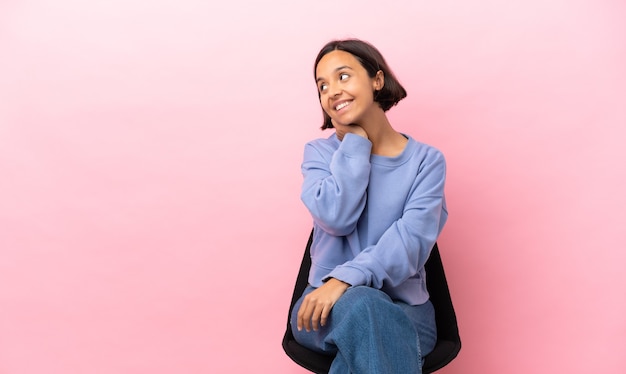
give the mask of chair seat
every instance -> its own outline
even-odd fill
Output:
[[[283,341],[283,347],[288,356],[299,365],[317,374],[324,374],[328,373],[330,367],[334,356],[325,355],[317,352],[312,351],[302,346],[295,341],[292,336],[291,340]]]
[[[441,368],[453,360],[458,354],[460,347],[456,341],[438,339],[437,343],[433,351],[424,357],[424,362],[422,372],[425,373],[431,373]]]

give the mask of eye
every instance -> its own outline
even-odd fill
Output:
[[[320,92],[325,91],[327,88],[327,84],[323,83],[321,84],[320,84],[318,88]]]
[[[339,75],[339,79],[342,81],[345,80],[349,78],[349,75],[346,73],[342,73]]]

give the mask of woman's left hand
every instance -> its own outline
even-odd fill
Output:
[[[331,278],[321,286],[305,296],[297,314],[297,327],[300,332],[304,327],[307,332],[312,330],[317,331],[319,327],[325,325],[331,310],[336,302],[351,285],[334,278]]]

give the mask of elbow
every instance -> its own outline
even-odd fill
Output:
[[[329,234],[333,236],[346,236],[354,232],[357,226],[357,221],[350,220],[343,217],[328,217],[318,216],[314,215],[314,220],[319,227],[324,231]]]
[[[350,234],[355,231],[356,227],[356,223],[349,225],[338,225],[340,224],[330,225],[322,223],[318,223],[321,228],[326,232],[331,235],[336,236],[346,236]]]
[[[302,200],[311,214],[315,222],[322,230],[331,235],[336,236],[346,236],[355,231],[360,216],[359,209],[355,211],[351,209],[347,209],[337,204],[329,204],[326,202],[308,197],[303,193]]]

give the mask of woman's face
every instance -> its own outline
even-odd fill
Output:
[[[359,124],[371,110],[381,110],[379,105],[373,101],[373,94],[375,90],[382,88],[382,71],[375,78],[370,78],[366,70],[353,55],[345,51],[335,50],[325,55],[319,62],[316,68],[316,79],[320,97],[320,102],[323,109],[335,123],[342,125]]]

